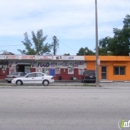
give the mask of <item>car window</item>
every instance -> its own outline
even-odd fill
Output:
[[[95,71],[90,71],[92,70],[88,71],[85,71],[85,74],[88,75],[95,75]]]
[[[31,74],[30,74],[25,77],[35,77],[35,73]]]
[[[14,72],[9,75],[18,75],[20,73],[18,72]]]
[[[20,76],[24,76],[25,74],[26,73],[22,72],[21,71]]]
[[[36,77],[42,77],[42,74],[40,73],[36,73]]]

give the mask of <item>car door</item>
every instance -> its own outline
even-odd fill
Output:
[[[43,74],[41,73],[34,73],[36,74],[34,80],[35,84],[42,84],[43,78]]]
[[[35,83],[34,80],[36,74],[34,73],[33,73],[26,75],[23,79],[23,83],[26,84],[34,84]]]

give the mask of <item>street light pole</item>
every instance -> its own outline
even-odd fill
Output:
[[[97,0],[95,0],[95,32],[96,46],[96,87],[99,87],[99,80],[98,67],[99,63],[98,54],[99,56],[98,51],[98,24],[97,11]]]

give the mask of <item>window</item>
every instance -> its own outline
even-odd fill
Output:
[[[14,72],[9,75],[19,75],[19,72]]]
[[[22,72],[21,71],[20,76],[24,76],[25,74],[26,73]]]
[[[36,73],[36,77],[42,77],[42,73]]]
[[[114,69],[114,75],[125,75],[125,66],[115,66]]]
[[[90,76],[91,75],[95,76],[95,70],[87,70],[83,73],[86,75]]]
[[[25,77],[35,77],[35,73],[31,74],[30,74]]]

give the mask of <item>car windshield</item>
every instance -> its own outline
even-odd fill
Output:
[[[88,75],[95,75],[95,71],[86,71],[85,74]]]
[[[18,75],[20,73],[18,72],[14,72],[9,75]]]

